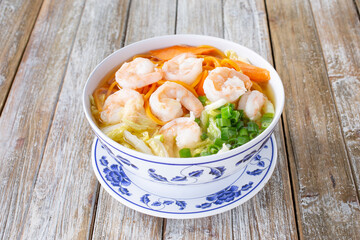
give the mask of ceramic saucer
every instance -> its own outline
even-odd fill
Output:
[[[207,184],[203,184],[204,193],[191,198],[175,198],[150,192],[148,189],[135,183],[131,179],[131,175],[126,173],[123,169],[120,162],[113,159],[101,145],[96,137],[92,147],[92,163],[96,176],[104,189],[112,196],[121,203],[133,209],[146,214],[158,217],[180,219],[184,219],[205,217],[221,213],[227,211],[240,205],[250,199],[263,188],[271,176],[276,165],[277,157],[277,151],[276,142],[273,134],[261,151],[253,157],[250,163],[241,171],[234,176],[230,176],[231,182],[223,186],[222,191],[212,192],[210,188],[206,188]],[[193,186],[189,185],[187,191],[194,191]]]

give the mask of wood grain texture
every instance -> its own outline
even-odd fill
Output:
[[[224,213],[220,214],[209,217],[197,219],[177,220],[171,219],[167,219],[165,223],[164,230],[164,235],[163,239],[169,240],[186,239],[233,239],[231,228],[232,222],[231,216],[229,211]]]
[[[325,61],[330,82],[341,123],[343,134],[352,166],[355,180],[357,184],[359,195],[360,189],[360,22],[355,8],[351,1],[331,1],[318,0],[310,2],[311,4],[318,33]]]
[[[0,48],[1,50],[0,57],[0,115],[3,108],[7,94],[10,88],[23,53],[29,38],[39,11],[43,0],[28,1],[26,0],[4,0],[0,2],[0,27],[1,31],[0,38]]]
[[[126,207],[115,200],[105,191],[101,189],[97,209],[95,225],[93,235],[93,239],[142,239],[161,239],[162,233],[163,219],[152,217],[137,212]],[[156,1],[152,1],[132,0],[130,6],[126,37],[125,40],[127,44],[147,38],[162,35],[174,33],[175,22],[176,0],[170,1],[166,0]],[[116,229],[109,228],[109,224],[113,224]],[[111,211],[108,209],[111,205]]]
[[[213,36],[218,37],[223,37],[223,16],[222,1],[214,0],[179,0],[178,3],[177,17],[176,34],[201,34]]]
[[[176,6],[176,0],[160,0],[156,1],[148,0],[143,1],[139,0],[131,1],[131,5],[126,36],[125,45],[148,38],[153,37],[170,34],[174,33],[175,24]]]
[[[98,211],[96,216],[96,220],[93,239],[102,239],[106,240],[111,239],[136,240],[150,239],[154,240],[158,239],[160,240],[162,235],[162,224],[163,220],[160,218],[154,217],[140,213],[122,205],[108,194],[102,187],[98,204]]]
[[[222,5],[221,1],[204,1],[180,1],[178,3],[178,8],[176,32],[179,34],[201,34],[210,35],[218,37],[223,37]],[[184,220],[166,219],[165,221],[163,238],[168,240],[173,239],[232,239],[232,227],[231,212],[229,211],[222,214],[204,218]]]
[[[288,166],[281,120],[273,133],[276,138],[278,149],[278,163],[273,175],[263,190],[260,191],[254,198],[240,206],[232,210],[233,228],[233,233],[234,239],[297,239],[297,232],[296,227],[295,214],[289,181]],[[224,3],[224,18],[225,38],[243,45],[252,49],[261,55],[272,64],[272,56],[264,2],[262,1],[243,0],[239,1],[235,0],[226,0]]]
[[[285,121],[285,127],[292,179],[297,211],[297,215],[300,237],[306,239],[356,239],[359,234],[360,214],[359,204],[354,185],[337,114],[328,79],[323,57],[310,6],[308,1],[291,1],[278,0],[266,2],[270,24],[270,29],[276,68],[282,78],[286,90]]]
[[[90,163],[90,147],[93,140],[93,135],[83,113],[81,99],[83,88],[88,76],[96,65],[105,57],[120,47],[122,37],[124,33],[128,1],[117,2],[88,0],[84,9],[70,58],[53,121],[44,153],[43,159],[36,183],[32,200],[23,231],[22,238],[27,239],[85,239],[91,230],[93,209],[97,197],[98,183]]]
[[[48,1],[44,2],[17,73],[0,119],[0,159],[1,163],[0,176],[1,181],[0,188],[0,238],[9,239],[20,234],[29,206],[38,170],[42,157],[54,111],[58,98],[59,87],[62,82],[64,73],[81,14],[84,2],[83,0],[73,1]]]

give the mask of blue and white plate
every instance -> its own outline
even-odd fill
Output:
[[[233,180],[229,177],[231,182],[224,185],[221,191],[212,192],[212,187],[208,184],[203,184],[202,188],[203,192],[201,196],[182,198],[175,198],[150,192],[138,184],[135,184],[131,179],[131,174],[125,172],[122,167],[121,163],[112,158],[102,146],[96,137],[92,147],[92,164],[96,175],[103,188],[113,197],[126,206],[143,213],[158,217],[180,219],[199,218],[218,214],[229,210],[236,207],[250,199],[263,188],[271,176],[276,165],[277,157],[277,151],[276,142],[273,134],[261,151],[253,157],[251,161],[244,170],[232,176]],[[183,187],[182,191],[198,191],[198,186],[187,185]]]

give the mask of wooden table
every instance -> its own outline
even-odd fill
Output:
[[[0,239],[11,239],[215,239],[360,239],[360,208],[359,203],[360,177],[360,47],[359,0],[255,0],[161,0],[157,1],[125,0],[118,1],[104,0],[0,0],[0,63],[0,160]],[[275,131],[279,154],[277,167],[267,186],[248,202],[232,210],[216,216],[193,220],[176,220],[156,218],[133,211],[119,203],[100,187],[90,164],[90,149],[94,137],[82,111],[81,95],[84,84],[92,69],[107,55],[127,44],[150,37],[177,33],[204,34],[228,39],[253,49],[274,65],[285,85],[286,102],[282,118]]]

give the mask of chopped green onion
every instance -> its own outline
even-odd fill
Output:
[[[221,115],[223,119],[228,119],[232,116],[233,110],[230,105],[228,105],[221,108]]]
[[[199,118],[195,118],[194,122],[195,121],[199,126],[200,124],[200,119]]]
[[[255,137],[259,134],[257,132],[251,132],[249,135],[250,139],[256,138]]]
[[[217,138],[214,143],[216,145],[219,147],[222,147],[223,143],[225,143],[225,141],[224,141],[219,138]]]
[[[205,95],[203,96],[199,96],[198,98],[204,107],[206,105],[206,101],[208,100],[206,96]]]
[[[217,145],[213,144],[209,146],[208,147],[208,152],[211,154],[216,154],[219,150],[220,149]]]
[[[249,140],[250,142],[250,138],[247,136],[240,136],[238,137],[237,138],[239,147],[240,146],[248,142]]]
[[[189,148],[184,148],[180,150],[179,153],[180,157],[183,158],[187,158],[191,157],[191,152]]]
[[[236,123],[236,129],[238,129],[238,130],[242,128],[243,126],[244,128],[244,122],[242,121],[240,121]]]
[[[201,140],[204,140],[208,138],[208,137],[207,133],[202,133],[201,137],[200,135]]]
[[[265,113],[265,115],[264,113],[262,117],[269,118],[273,118],[274,117],[274,113]]]
[[[235,110],[235,112],[234,110],[231,116],[231,119],[235,122],[233,123],[237,123],[239,121],[240,117],[240,115],[241,115],[239,111]]]
[[[249,123],[248,121],[247,128],[249,132],[258,132],[259,128],[259,127],[255,122],[251,121]]]
[[[231,125],[231,121],[229,119],[219,118],[215,120],[217,121],[216,122],[217,126],[222,127],[230,127]]]
[[[231,138],[237,134],[236,129],[236,128],[227,127],[223,127],[222,129],[221,127],[221,139],[223,140],[227,140]]]
[[[240,115],[240,119],[243,120],[244,116],[244,111],[243,110],[239,110]]]
[[[248,136],[248,130],[246,128],[242,127],[239,132],[239,136]]]
[[[212,154],[207,151],[202,151],[200,154],[200,156],[207,156]]]
[[[236,138],[232,138],[228,140],[227,143],[228,144],[230,144],[232,146],[236,144],[237,144],[238,140]]]
[[[264,117],[264,115],[261,119],[261,127],[262,129],[266,129],[271,123],[273,119],[274,118],[268,117]]]

